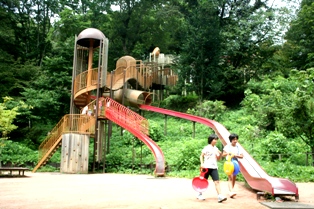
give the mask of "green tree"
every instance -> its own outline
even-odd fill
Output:
[[[219,70],[218,65],[220,53],[220,48],[221,40],[220,36],[219,19],[217,15],[217,8],[210,2],[205,2],[197,1],[194,5],[190,5],[189,13],[187,16],[186,24],[184,26],[185,33],[182,42],[179,64],[178,68],[180,69],[179,74],[182,88],[186,88],[190,92],[194,91],[199,96],[200,100],[205,99],[211,99],[221,93],[221,84],[218,80],[222,79],[222,72]]]
[[[182,44],[178,69],[179,71],[181,89],[186,88],[188,92],[196,92],[200,99],[219,100],[225,101],[226,105],[237,104],[243,99],[246,83],[252,78],[256,78],[274,71],[273,67],[279,68],[279,63],[274,63],[273,55],[279,50],[275,45],[280,37],[282,30],[278,29],[284,27],[287,20],[281,17],[289,10],[281,10],[268,6],[267,1],[226,1],[183,1],[180,5],[180,11],[184,16],[186,21],[182,28],[184,36],[180,39]]]
[[[129,55],[142,60],[146,59],[148,54],[157,46],[161,49],[162,53],[171,53],[178,49],[176,37],[171,34],[176,33],[181,23],[180,14],[177,9],[170,4],[171,2],[161,0],[155,1],[146,1],[148,0],[138,1],[133,0],[129,1],[113,1],[113,4],[120,8],[114,11],[109,11],[108,14],[110,20],[110,24],[104,25],[103,29],[110,42],[109,51],[110,60],[114,62],[122,56]]]
[[[279,10],[268,6],[267,1],[221,1],[218,3],[220,10],[219,14],[221,27],[221,37],[223,41],[221,47],[222,49],[220,65],[221,69],[224,73],[223,87],[224,95],[218,100],[223,100],[230,104],[239,102],[243,99],[246,83],[252,78],[257,78],[270,71],[265,72],[263,68],[263,64],[273,57],[273,53],[275,52],[272,47],[276,42],[281,31],[274,28],[281,28],[280,15],[276,12]]]
[[[39,122],[45,124],[54,124],[59,121],[61,117],[69,112],[71,81],[71,70],[70,63],[62,57],[56,57],[51,59],[47,58],[44,61],[44,65],[41,71],[35,75],[37,79],[32,82],[28,87],[24,88],[24,92],[20,92],[23,96],[23,100],[29,105],[33,107],[32,111],[32,115],[37,117],[34,122]]]
[[[4,145],[4,140],[8,139],[8,136],[10,132],[18,128],[17,126],[13,124],[14,119],[15,119],[18,114],[18,107],[13,107],[15,108],[9,109],[7,107],[7,103],[13,98],[8,97],[4,97],[6,98],[3,98],[4,103],[0,103],[0,157],[1,157],[1,153]],[[0,168],[1,166],[1,158],[0,159]]]
[[[40,71],[33,75],[36,79],[29,83],[29,85],[23,89],[21,93],[23,101],[28,105],[32,107],[31,109],[18,116],[16,123],[18,123],[20,128],[11,134],[15,141],[20,141],[30,146],[28,147],[38,147],[42,140],[47,134],[65,114],[69,113],[71,85],[71,64],[65,58],[56,56],[52,58],[47,58],[43,61],[43,65]]]
[[[313,30],[314,24],[314,2],[307,0],[303,0],[301,4],[301,8],[297,15],[297,18],[291,22],[290,27],[285,37],[287,41],[284,46],[283,50],[285,55],[289,61],[284,64],[291,69],[306,70],[306,69],[314,66],[314,34]]]
[[[298,138],[302,139],[312,153],[314,153],[314,122],[314,94],[313,96],[314,88],[314,69],[312,68],[305,71],[292,70],[289,77],[287,78],[280,76],[269,78],[265,77],[263,81],[257,82],[253,80],[249,82],[249,85],[246,91],[246,97],[242,104],[249,110],[249,114],[255,115],[256,118],[259,118],[259,126],[270,131],[276,131],[280,132],[289,139]]]
[[[20,25],[18,21],[18,14],[14,12],[16,7],[16,1],[0,1],[0,40],[1,44],[0,55],[0,87],[1,91],[0,94],[1,101],[3,97],[8,96],[15,98],[20,97],[20,94],[19,94],[23,87],[27,86],[29,80],[31,80],[34,73],[37,69],[34,64],[31,60],[25,61],[25,57],[27,53],[22,49],[25,43],[18,40],[18,38],[20,31]]]
[[[220,121],[221,117],[226,110],[227,109],[223,101],[219,101],[215,100],[217,101],[203,101],[203,102],[196,105],[195,108],[188,109],[187,113],[194,115],[200,116],[205,118],[209,118],[212,120]]]
[[[16,117],[18,114],[18,108],[20,107],[15,107],[12,109],[7,109],[7,102],[8,102],[13,99],[9,97],[7,97],[3,98],[4,102],[2,103],[0,103],[0,130],[1,138],[2,140],[7,139],[8,134],[13,130],[17,128],[18,127],[13,124],[13,121]]]
[[[4,12],[4,20],[3,24],[7,24],[7,26],[0,25],[0,31],[1,27],[9,29],[5,32],[9,38],[9,39],[4,42],[7,53],[14,55],[14,59],[20,59],[22,63],[28,61],[32,60],[39,66],[40,66],[44,57],[51,47],[48,38],[47,40],[48,33],[51,27],[50,19],[54,16],[57,11],[58,1],[32,1],[3,1],[0,3],[2,7],[0,13]]]

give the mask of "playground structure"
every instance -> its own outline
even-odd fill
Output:
[[[155,158],[155,176],[165,176],[165,161],[161,148],[148,136],[149,128],[148,121],[140,115],[130,110],[127,106],[135,107],[143,110],[150,111],[181,118],[206,125],[214,130],[224,145],[230,143],[228,139],[229,133],[220,123],[204,118],[151,106],[153,99],[154,91],[162,90],[167,86],[174,86],[178,78],[166,64],[158,62],[158,58],[161,54],[158,48],[153,51],[147,63],[129,56],[124,56],[117,61],[115,70],[107,73],[108,39],[97,29],[90,28],[81,32],[75,39],[75,46],[73,64],[72,87],[70,114],[64,116],[41,144],[39,148],[39,161],[33,172],[46,163],[59,147],[61,147],[61,160],[60,173],[88,173],[88,166],[90,137],[94,139],[93,168],[96,162],[102,162],[105,158],[106,153],[107,133],[110,129],[111,122],[115,123],[135,136],[149,147]],[[239,160],[241,172],[248,183],[254,190],[265,192],[275,195],[285,195],[299,197],[297,185],[286,179],[272,177],[268,175],[254,159],[244,150],[244,158]],[[86,107],[88,114],[81,114]],[[162,91],[160,91],[158,99],[162,98]],[[98,67],[92,67],[97,61]]]
[[[148,146],[151,150],[155,157],[156,163],[155,175],[160,176],[165,176],[165,164],[163,154],[161,150],[155,142],[148,137],[148,124],[147,120],[125,106],[137,107],[140,104],[151,104],[153,99],[153,91],[158,91],[162,92],[165,86],[175,86],[178,77],[163,62],[163,67],[157,62],[155,53],[153,62],[144,62],[140,60],[136,60],[132,57],[128,56],[121,57],[116,64],[116,69],[107,74],[108,40],[101,31],[93,28],[89,28],[82,31],[75,39],[72,79],[72,85],[70,110],[70,114],[64,116],[54,128],[42,143],[39,148],[39,162],[33,170],[34,172],[49,160],[59,147],[61,147],[61,158],[60,171],[64,173],[88,173],[88,166],[90,137],[94,139],[93,170],[96,162],[103,162],[105,156],[107,139],[106,128],[110,129],[110,123],[113,122],[130,132]],[[87,109],[87,114],[82,114],[83,109]],[[92,66],[95,63],[99,63],[97,67]]]

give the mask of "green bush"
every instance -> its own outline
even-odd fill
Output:
[[[186,112],[189,108],[194,108],[198,101],[198,96],[194,95],[183,96],[175,95],[171,95],[161,102],[161,107],[168,109],[174,110],[182,112]]]
[[[38,158],[38,151],[34,151],[24,145],[20,143],[14,142],[10,140],[6,140],[5,142],[4,140],[4,145],[2,148],[0,159],[3,165],[7,164],[11,166],[20,166],[31,167],[36,164],[37,164]]]
[[[162,123],[154,121],[155,120],[149,120],[149,136],[152,140],[156,142],[163,141],[164,141],[165,137],[164,136],[164,127]]]
[[[289,179],[294,182],[314,182],[314,167],[310,166],[300,166],[292,164],[293,163],[278,161],[272,162],[268,162],[262,161],[261,164],[262,166],[270,176],[272,176],[280,178],[285,178]]]
[[[202,142],[199,140],[190,138],[186,138],[179,141],[171,141],[169,140],[164,142],[160,144],[161,149],[163,150],[166,161],[167,167],[168,165],[168,170],[172,171],[189,170],[193,170],[199,167],[200,165],[199,157],[201,152],[202,146]]]
[[[225,111],[227,107],[225,106],[223,101],[219,101],[215,100],[217,101],[204,101],[200,103],[199,103],[193,108],[189,108],[187,111],[187,113],[194,115],[200,116],[206,118],[208,118],[214,120],[219,120],[222,115]]]

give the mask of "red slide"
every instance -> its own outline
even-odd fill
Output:
[[[159,146],[151,139],[145,134],[141,132],[139,128],[131,124],[135,122],[130,119],[130,114],[126,114],[126,112],[132,112],[123,106],[113,100],[109,100],[109,98],[106,99],[112,104],[106,108],[105,117],[122,127],[131,133],[147,145],[154,155],[156,163],[155,174],[157,176],[164,176],[165,174],[165,162],[163,153]]]
[[[263,169],[249,154],[242,146],[238,143],[240,147],[242,147],[243,151],[244,158],[239,160],[240,168],[241,172],[245,179],[252,189],[259,191],[271,193],[274,196],[278,195],[287,196],[295,196],[295,199],[299,199],[298,188],[296,184],[287,179],[273,177],[268,175]],[[212,128],[219,137],[222,142],[224,146],[230,143],[228,138],[230,134],[228,130],[224,126],[217,122],[209,119],[184,113],[174,111],[156,107],[147,105],[140,105],[139,107],[140,109],[159,113],[176,117],[185,119],[196,122],[201,123]]]

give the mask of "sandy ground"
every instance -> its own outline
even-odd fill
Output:
[[[93,209],[104,208],[108,209],[112,208],[135,209],[189,209],[210,208],[208,207],[234,209],[245,208],[264,209],[269,208],[259,203],[266,200],[256,200],[256,193],[245,186],[244,183],[237,182],[236,187],[237,195],[235,199],[228,198],[224,203],[218,203],[216,194],[213,183],[211,181],[208,189],[204,194],[206,201],[200,201],[196,199],[196,194],[191,185],[192,179],[187,179],[166,177],[162,178],[155,178],[154,176],[144,175],[110,174],[71,174],[49,173],[36,173],[26,172],[26,177],[0,177],[0,209],[84,209],[89,208]],[[299,203],[313,204],[314,209],[314,183],[297,183],[299,189],[300,197]],[[222,193],[227,194],[227,182],[221,182]],[[293,203],[294,198],[291,198]]]

